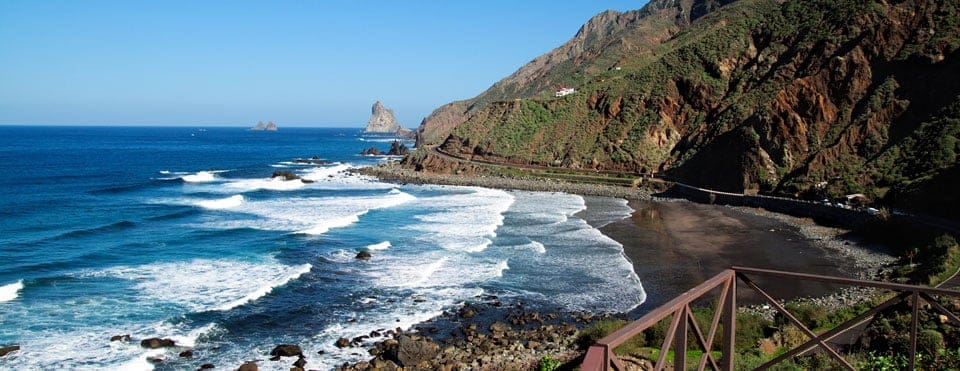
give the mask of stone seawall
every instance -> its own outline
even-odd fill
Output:
[[[809,201],[778,197],[720,192],[695,187],[679,183],[674,183],[662,196],[681,198],[700,203],[736,206],[758,207],[774,212],[800,217],[810,217],[820,224],[853,229],[863,226],[876,218],[876,217],[866,212]]]

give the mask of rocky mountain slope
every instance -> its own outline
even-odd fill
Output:
[[[695,0],[654,0],[642,9],[625,13],[603,12],[587,22],[570,42],[534,60],[474,99],[444,105],[426,118],[417,131],[418,145],[439,145],[446,152],[463,157],[508,163],[633,172],[660,172],[697,185],[736,192],[747,191],[816,198],[861,192],[882,203],[957,218],[957,193],[952,191],[960,177],[956,155],[960,146],[960,3],[945,0],[931,1],[811,0],[799,1],[755,0],[723,1]],[[552,96],[559,83],[576,88],[578,93],[562,97]],[[435,162],[422,156],[412,159],[413,165]]]

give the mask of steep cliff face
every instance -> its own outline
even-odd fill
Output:
[[[367,125],[364,131],[365,133],[396,134],[403,135],[408,130],[400,126],[396,119],[392,110],[384,107],[380,101],[376,101],[371,110],[371,115]]]
[[[956,154],[960,149],[960,5],[954,1],[911,1],[815,0],[801,1],[743,0],[728,4],[708,1],[653,1],[634,18],[619,18],[606,13],[592,19],[623,26],[577,56],[549,67],[532,63],[484,93],[510,98],[522,93],[523,99],[482,102],[482,97],[450,106],[464,111],[450,118],[461,123],[447,126],[450,135],[442,136],[443,150],[463,156],[510,163],[628,171],[660,171],[694,184],[730,191],[758,190],[765,193],[819,197],[860,192],[896,205],[919,205],[925,190],[942,190],[958,172]],[[529,94],[545,82],[561,81],[577,88],[578,93],[563,97]]]
[[[653,0],[640,10],[623,12],[608,10],[589,19],[568,42],[532,60],[509,76],[496,83],[475,98],[444,105],[425,118],[416,130],[418,145],[431,145],[443,143],[453,128],[462,123],[475,113],[487,107],[490,103],[520,98],[548,97],[553,95],[558,85],[578,86],[628,60],[651,57],[654,48],[696,18],[730,0]]]

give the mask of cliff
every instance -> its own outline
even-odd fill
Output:
[[[391,134],[402,135],[409,133],[409,130],[402,127],[397,121],[392,110],[384,107],[380,101],[376,101],[371,110],[371,116],[363,133]]]
[[[573,37],[562,45],[532,60],[512,74],[496,83],[475,98],[451,103],[437,109],[424,119],[416,130],[417,145],[431,145],[443,143],[454,127],[466,121],[469,117],[487,107],[490,103],[521,98],[550,97],[558,85],[577,86],[617,66],[621,61],[652,56],[655,48],[692,21],[732,0],[709,0],[687,1],[653,0],[640,10],[621,12],[609,10],[596,15],[582,25]]]
[[[688,1],[653,1],[638,12],[604,12],[590,20],[568,43],[532,61],[476,98],[440,107],[418,127],[418,142],[441,145],[444,151],[463,157],[497,162],[630,172],[661,172],[695,185],[733,192],[758,191],[762,193],[817,198],[860,192],[885,204],[957,218],[957,197],[950,190],[959,172],[956,154],[960,147],[960,5],[950,1],[893,2],[852,0],[826,1],[743,0],[732,2],[696,0]],[[552,89],[559,82],[577,89],[575,94],[554,98]]]

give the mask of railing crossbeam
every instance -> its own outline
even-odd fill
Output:
[[[757,370],[764,370],[782,361],[804,353],[817,344],[818,340],[828,341],[854,327],[864,322],[866,319],[871,318],[882,311],[905,300],[909,293],[902,293],[861,314],[854,318],[845,322],[830,330],[820,335],[818,338],[812,339],[769,361],[758,367]]]
[[[671,322],[654,366],[655,370],[665,370],[667,355],[670,349],[674,350],[673,369],[686,369],[686,357],[688,329],[692,331],[698,345],[704,351],[698,362],[697,370],[704,370],[709,363],[711,368],[729,371],[734,369],[736,352],[737,280],[741,281],[761,296],[810,339],[758,367],[765,370],[785,360],[799,356],[818,348],[822,349],[846,369],[855,369],[828,342],[875,317],[879,313],[899,303],[909,301],[912,305],[910,350],[908,368],[915,368],[917,359],[916,351],[919,311],[922,299],[955,324],[960,325],[960,318],[937,301],[933,295],[960,297],[960,291],[940,288],[881,282],[752,268],[734,267],[722,272],[655,309],[633,322],[605,337],[589,348],[581,369],[590,371],[625,370],[624,366],[614,352],[615,348],[672,315]],[[843,323],[817,336],[781,304],[749,278],[746,274],[785,279],[811,281],[896,291],[897,295]],[[704,334],[690,305],[718,288],[720,292],[709,330]],[[712,353],[714,340],[721,326],[723,334],[722,357],[718,360]]]
[[[856,369],[851,365],[831,347],[827,344],[803,324],[775,299],[755,284],[754,282],[744,275],[738,273],[737,276],[751,288],[762,296],[791,322],[810,338],[816,340],[817,343],[844,367],[850,370]]]
[[[920,293],[921,297],[928,303],[944,315],[951,321],[956,325],[960,325],[960,317],[957,316],[944,307],[938,302],[932,296],[925,293]]]

